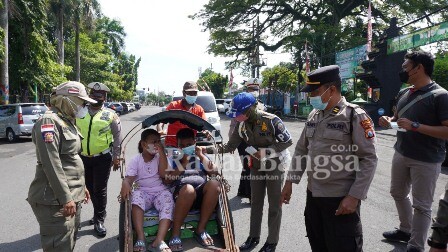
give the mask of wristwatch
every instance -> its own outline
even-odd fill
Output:
[[[420,127],[420,123],[416,122],[412,122],[411,126],[413,131],[415,131]]]

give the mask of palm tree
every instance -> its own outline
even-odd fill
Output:
[[[99,2],[96,0],[76,0],[76,4],[74,14],[75,41],[75,77],[76,81],[80,81],[80,57],[79,36],[80,30],[82,23],[88,29],[92,30],[93,26],[94,18],[101,16]]]
[[[116,58],[118,58],[121,52],[124,48],[124,43],[125,45],[124,39],[126,35],[124,28],[121,24],[121,22],[117,20],[106,17],[103,17],[97,21],[97,31],[105,35],[105,39],[104,43],[107,44],[110,49]]]
[[[2,5],[0,11],[0,26],[3,30],[3,43],[4,50],[3,54],[4,56],[0,64],[0,87],[4,86],[4,90],[1,90],[4,92],[5,100],[6,105],[9,102],[7,97],[9,88],[9,78],[8,63],[9,59],[8,44],[8,14],[9,6],[8,4],[9,0],[2,0]]]

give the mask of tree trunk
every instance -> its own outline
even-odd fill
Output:
[[[0,89],[2,93],[2,97],[0,97],[0,102],[5,104],[9,104],[9,77],[8,64],[9,60],[8,47],[8,11],[9,7],[8,2],[10,0],[2,0],[3,7],[0,11],[0,26],[4,32],[3,42],[4,46],[4,57],[0,65]]]
[[[75,14],[75,67],[76,75],[75,80],[79,82],[80,80],[80,54],[79,35],[79,28],[80,24],[79,15],[79,11],[77,10]]]
[[[59,2],[58,19],[58,26],[56,32],[57,39],[58,41],[57,45],[58,57],[58,62],[60,65],[64,65],[64,5],[63,0]]]

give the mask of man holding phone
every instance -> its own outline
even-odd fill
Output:
[[[384,116],[379,119],[380,126],[390,128],[395,121],[398,127],[407,131],[397,133],[397,141],[394,147],[395,153],[392,161],[390,193],[394,199],[398,212],[400,224],[397,230],[384,232],[383,236],[388,240],[408,242],[407,251],[423,251],[431,221],[431,209],[436,183],[441,169],[441,165],[445,158],[445,142],[448,137],[448,92],[430,79],[434,69],[434,58],[429,52],[415,51],[405,55],[405,60],[402,66],[402,70],[399,74],[402,82],[412,84],[413,86],[400,91],[397,100],[397,109],[393,117]],[[409,195],[412,186],[412,204]]]

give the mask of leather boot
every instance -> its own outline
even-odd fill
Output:
[[[239,247],[241,251],[248,250],[250,250],[256,247],[259,243],[260,238],[258,237],[248,237],[246,241]]]

